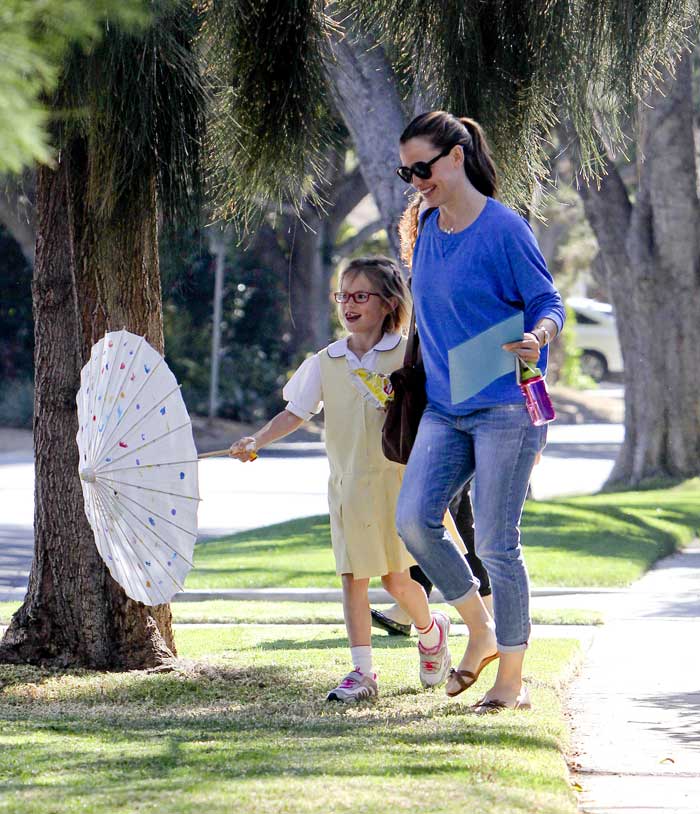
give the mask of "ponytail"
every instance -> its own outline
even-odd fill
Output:
[[[495,165],[491,155],[489,147],[482,129],[476,121],[467,117],[457,119],[467,130],[471,139],[471,150],[465,144],[464,149],[465,160],[464,165],[466,174],[473,186],[480,192],[488,197],[496,197],[498,193],[498,180]]]

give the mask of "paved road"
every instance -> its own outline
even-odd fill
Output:
[[[199,530],[203,538],[327,512],[326,489],[328,466],[322,445],[283,446],[271,454],[265,454],[254,463],[243,465],[227,459],[211,459],[200,463],[200,492],[203,499],[199,510]],[[548,446],[541,462],[533,474],[532,491],[536,500],[554,496],[598,491],[608,475],[623,433],[622,425],[594,425],[551,426]],[[20,593],[26,584],[33,548],[33,498],[34,476],[31,457],[27,452],[0,453],[0,599]]]

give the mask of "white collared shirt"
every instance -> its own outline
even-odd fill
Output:
[[[287,402],[286,410],[307,421],[323,409],[323,400],[320,359],[318,353],[305,360],[292,376],[283,389],[283,397]],[[402,338],[399,333],[387,333],[360,359],[348,346],[348,336],[328,346],[327,351],[331,358],[338,358],[345,356],[350,371],[362,368],[373,372],[376,368],[378,352],[394,350]],[[327,352],[325,349],[319,353]]]

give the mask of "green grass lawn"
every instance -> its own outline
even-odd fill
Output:
[[[174,622],[179,623],[229,623],[301,624],[343,624],[342,604],[338,602],[293,602],[213,600],[208,601],[174,602],[171,606]],[[603,623],[603,613],[584,609],[531,609],[533,624],[598,625]],[[12,615],[20,607],[20,602],[0,602],[0,625],[8,624]],[[463,623],[451,605],[437,603],[432,607],[447,613],[454,623]],[[381,610],[389,605],[376,605]]]
[[[529,570],[534,586],[624,586],[637,579],[658,559],[690,541],[700,527],[700,480],[696,479],[668,489],[621,492],[537,502],[528,502],[522,524],[523,540]],[[330,545],[328,517],[320,516],[267,527],[200,544],[195,549],[195,568],[187,579],[186,588],[307,587],[338,586]]]
[[[349,707],[324,703],[324,695],[348,668],[345,635],[342,626],[257,625],[221,628],[194,628],[183,625],[176,630],[182,661],[176,672],[103,674],[88,672],[54,673],[26,667],[0,667],[0,811],[4,814],[133,813],[213,814],[243,811],[270,814],[438,812],[474,811],[564,814],[577,811],[562,752],[568,733],[561,709],[560,689],[580,659],[578,643],[568,640],[535,641],[525,662],[536,710],[480,718],[469,713],[469,705],[479,699],[478,687],[451,701],[440,691],[421,691],[417,675],[415,642],[381,636],[375,649],[381,696],[376,702]],[[454,654],[460,653],[466,639],[452,636]],[[479,682],[483,690],[494,674],[492,664]]]

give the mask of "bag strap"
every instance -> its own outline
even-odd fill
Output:
[[[406,367],[415,367],[418,361],[419,347],[419,339],[416,327],[415,312],[415,308],[412,308],[410,324],[403,364]]]
[[[415,308],[413,305],[412,309],[406,349],[404,360],[404,366],[415,367],[419,359],[420,352],[419,339],[416,327]],[[417,234],[420,235],[426,219],[438,207],[430,207],[419,214]],[[412,276],[409,275],[408,282],[409,291],[411,288]]]

